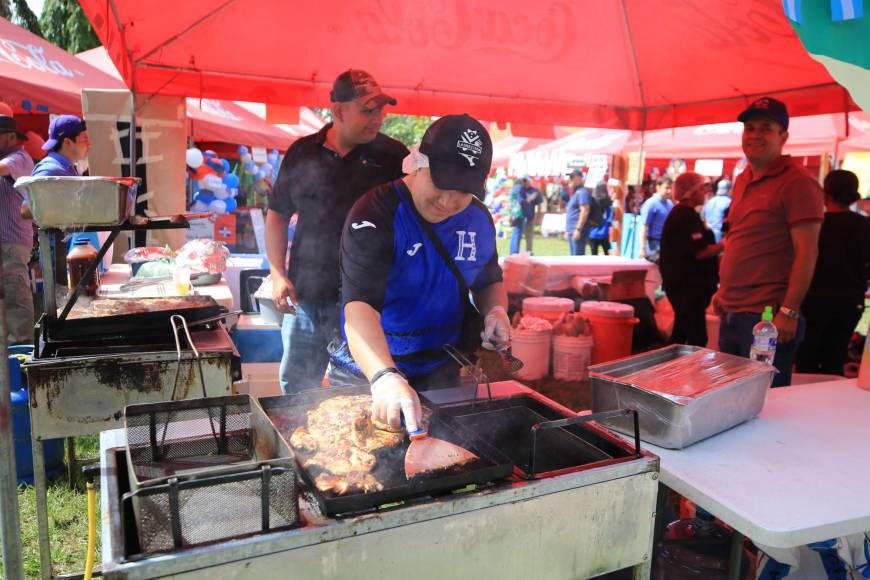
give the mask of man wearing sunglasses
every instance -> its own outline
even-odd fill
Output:
[[[273,298],[278,308],[286,313],[282,329],[284,348],[279,380],[284,393],[319,387],[328,362],[327,344],[338,334],[339,314],[339,247],[343,223],[353,204],[369,189],[402,176],[401,164],[408,151],[404,145],[380,133],[385,105],[396,105],[396,100],[383,92],[373,77],[364,70],[348,70],[337,77],[330,92],[333,121],[316,134],[297,140],[287,151],[269,199],[269,209],[266,220],[266,245],[273,285]],[[299,214],[287,268],[288,225],[293,213]]]

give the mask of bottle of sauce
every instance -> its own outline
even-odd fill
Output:
[[[72,249],[68,254],[66,259],[68,276],[68,286],[71,293],[74,290],[80,281],[84,276],[90,264],[96,260],[98,253],[96,249],[85,239],[77,239]],[[99,287],[99,277],[98,270],[96,267],[83,287],[82,294],[93,297],[96,297]]]

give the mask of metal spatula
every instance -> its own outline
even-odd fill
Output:
[[[510,345],[505,345],[505,346],[497,348],[496,351],[499,355],[502,362],[509,371],[513,374],[524,368],[524,364],[522,360],[512,355]]]
[[[436,472],[465,464],[478,459],[478,456],[464,448],[447,441],[429,436],[427,431],[421,429],[408,434],[411,441],[405,457],[405,473],[408,480],[417,476]]]

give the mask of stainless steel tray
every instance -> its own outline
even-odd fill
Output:
[[[692,346],[674,345],[646,353],[590,367],[590,379],[592,391],[592,411],[596,413],[618,409],[632,409],[639,412],[641,439],[652,444],[671,449],[680,449],[719,433],[754,417],[761,411],[775,371],[774,367],[742,358]],[[701,384],[693,396],[678,396],[658,391],[652,385],[635,383],[624,378],[643,370],[699,352],[714,354],[718,360],[724,360],[743,369],[746,374],[741,378],[707,390]],[[622,433],[631,434],[633,425],[624,419],[605,422],[611,428]]]
[[[88,225],[111,226],[118,225],[124,222],[133,214],[137,187],[140,180],[132,178],[99,177],[49,176],[23,177],[16,181],[15,187],[27,191],[34,222],[43,227],[70,227]]]

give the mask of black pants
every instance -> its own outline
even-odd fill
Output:
[[[598,255],[598,249],[601,248],[603,255],[608,255],[610,244],[609,239],[589,239],[590,251],[590,255]]]
[[[816,373],[842,375],[847,356],[849,342],[864,309],[863,300],[859,305],[850,300],[815,299],[809,297],[802,306],[801,310],[806,320],[806,337],[798,349],[796,359],[796,370],[801,373]]]
[[[702,290],[695,292],[688,290],[678,291],[666,288],[666,294],[674,310],[674,324],[670,339],[671,343],[685,344],[704,347],[707,343],[708,338],[706,326],[706,309],[709,304],[708,292]]]

